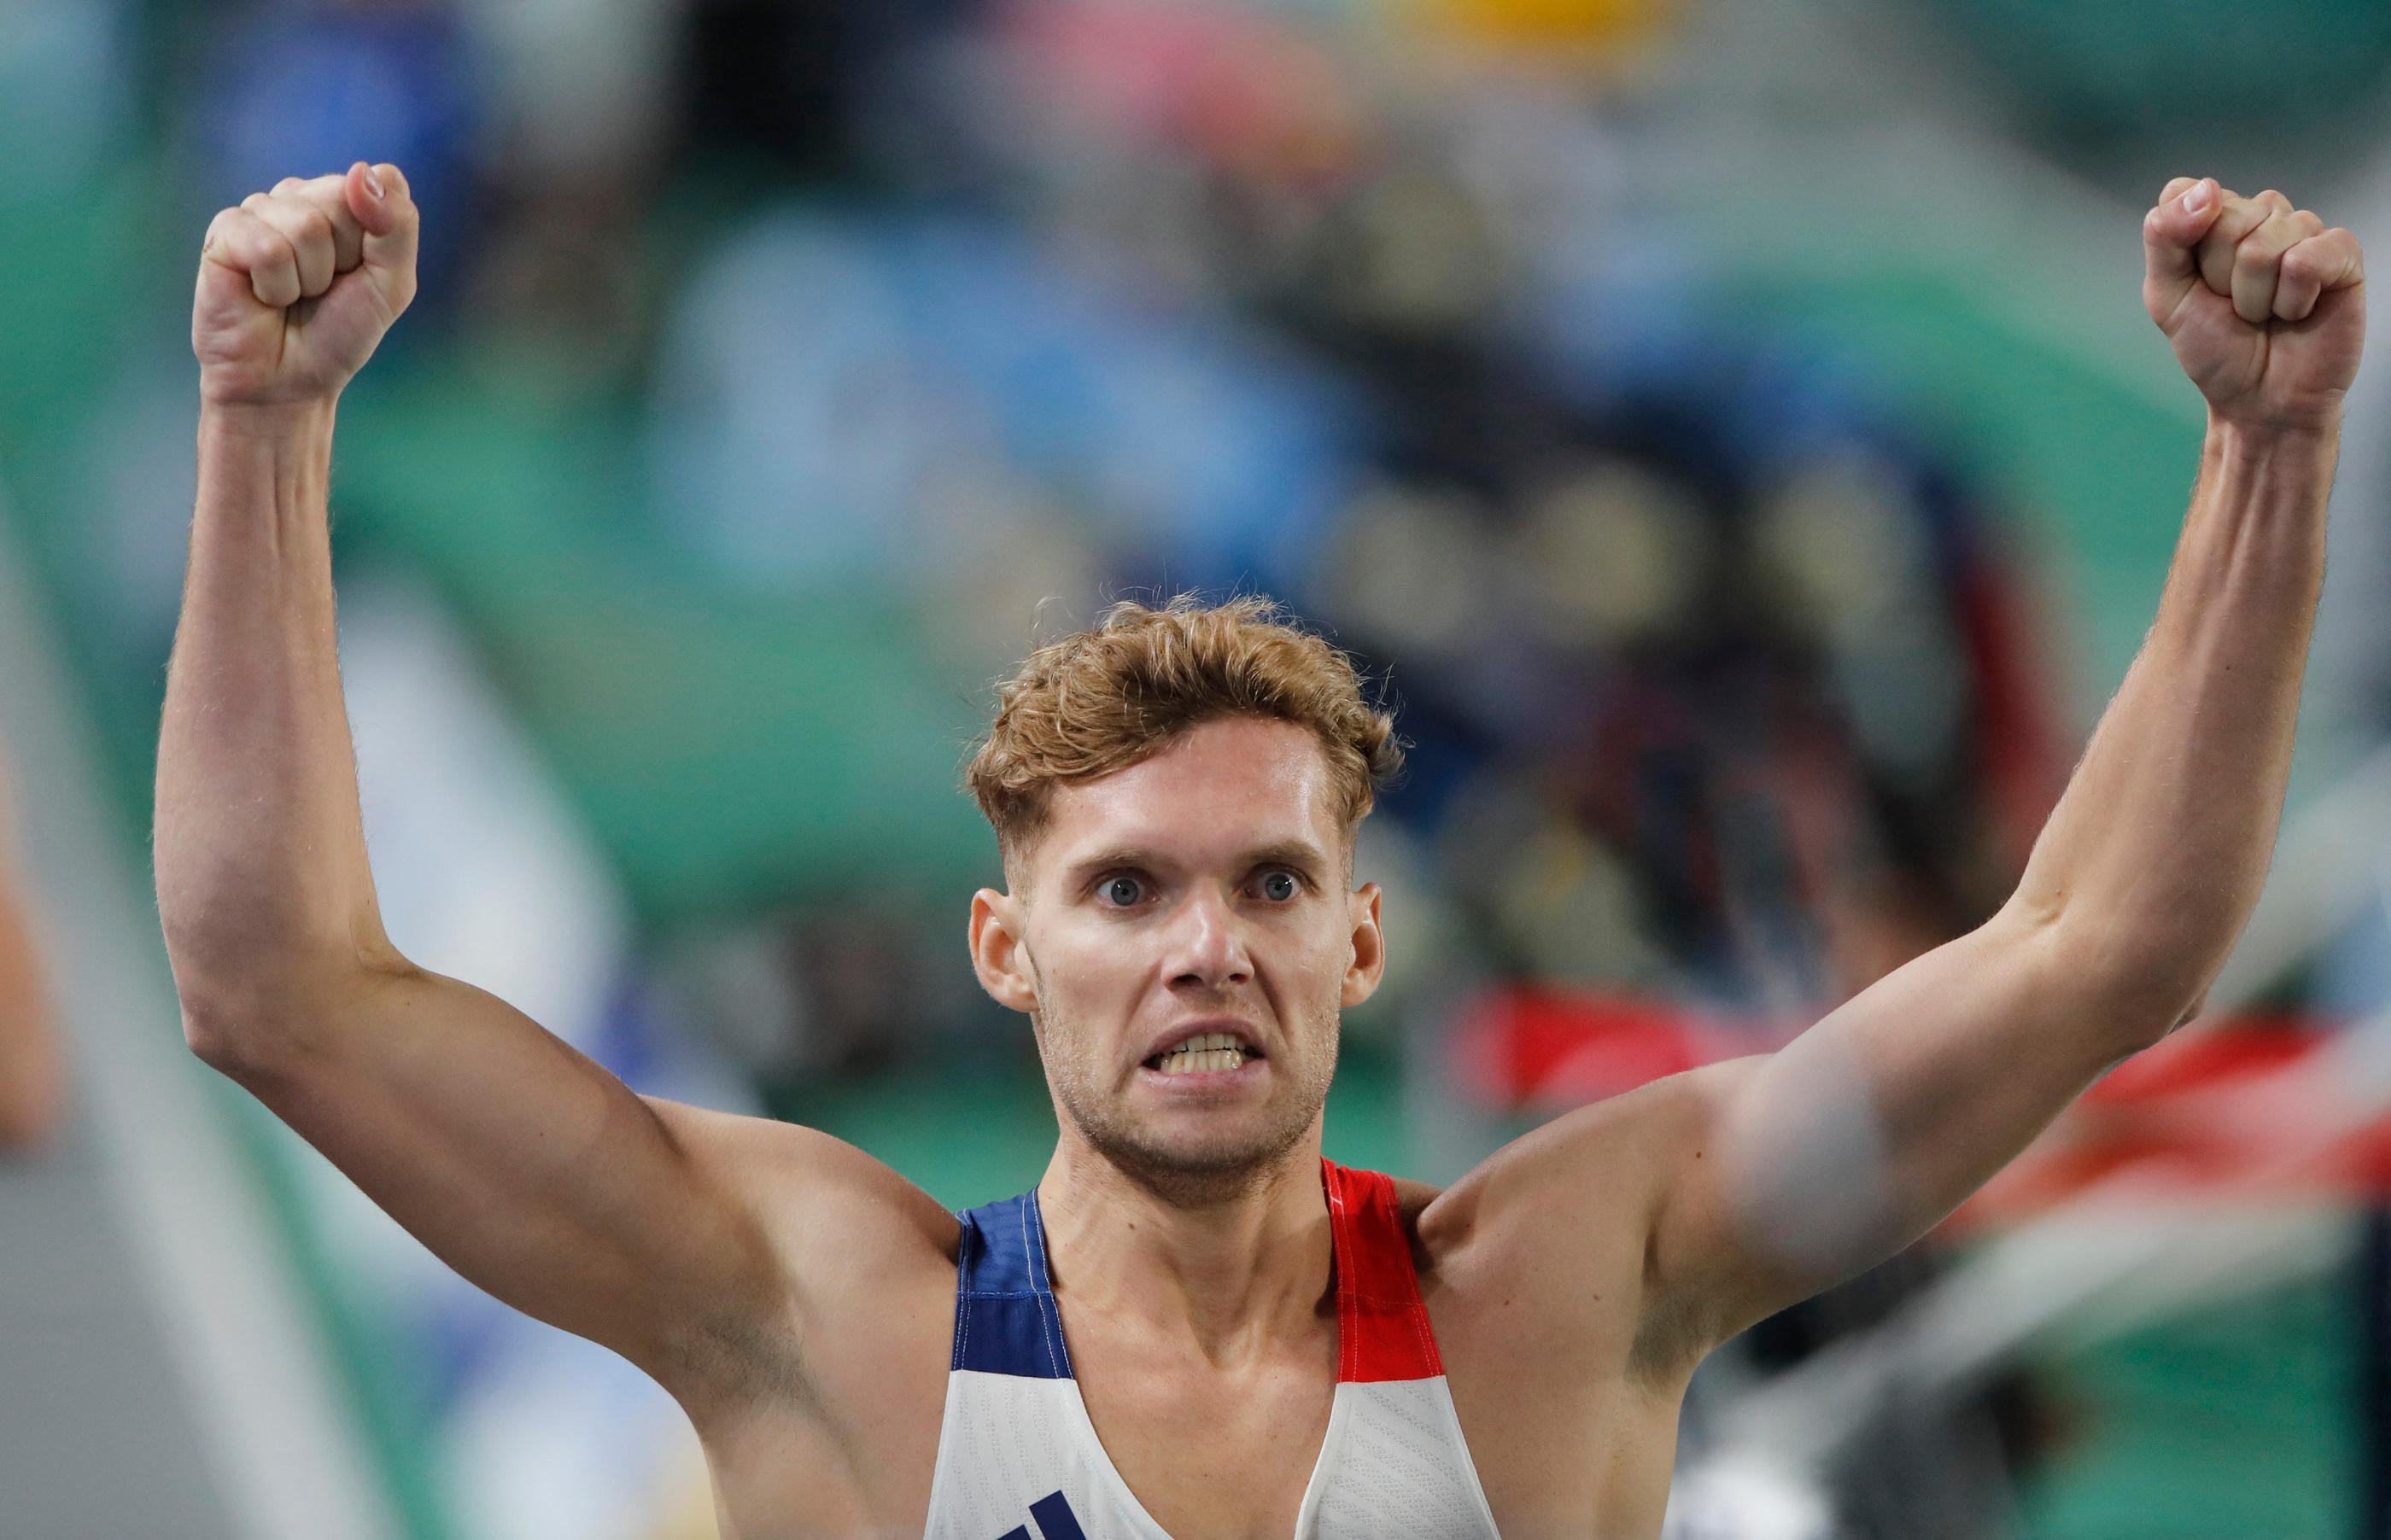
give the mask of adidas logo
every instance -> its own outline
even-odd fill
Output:
[[[1029,1505],[1030,1515],[1042,1540],[1086,1540],[1085,1533],[1062,1492],[1057,1491]],[[1028,1526],[1017,1526],[998,1538],[1001,1540],[1033,1540]]]

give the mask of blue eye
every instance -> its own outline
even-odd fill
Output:
[[[1118,876],[1105,879],[1100,891],[1106,901],[1118,906],[1127,907],[1134,905],[1142,895],[1142,887],[1135,879],[1125,876]]]
[[[1274,902],[1286,902],[1295,897],[1298,892],[1298,883],[1291,874],[1284,871],[1274,871],[1265,875],[1261,884],[1261,892],[1266,898]]]

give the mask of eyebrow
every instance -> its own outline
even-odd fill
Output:
[[[1244,853],[1240,858],[1244,869],[1271,865],[1289,866],[1313,874],[1333,864],[1317,845],[1298,839],[1270,842]],[[1071,863],[1066,869],[1074,879],[1104,870],[1125,867],[1144,870],[1174,864],[1152,849],[1133,846],[1120,846],[1101,851]]]

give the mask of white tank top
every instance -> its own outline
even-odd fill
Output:
[[[1100,1444],[1077,1385],[1049,1277],[1042,1224],[1034,1192],[963,1213],[955,1337],[925,1540],[1171,1540],[1123,1482]],[[1331,1216],[1340,1358],[1329,1426],[1298,1514],[1294,1540],[1500,1540],[1453,1407],[1390,1178],[1322,1162]]]

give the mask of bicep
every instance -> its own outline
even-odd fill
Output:
[[[329,1016],[283,1050],[225,1067],[400,1224],[466,1278],[526,1313],[614,1348],[669,1382],[679,1364],[746,1329],[773,1304],[778,1272],[757,1220],[727,1163],[691,1135],[688,1120],[643,1101],[609,1072],[493,995],[458,982],[407,969],[358,975],[313,1007]]]
[[[1663,1183],[1652,1241],[1657,1298],[1712,1322],[1721,1338],[1887,1257],[1924,1234],[2025,1148],[2066,1106],[2126,1051],[2103,1019],[2104,1002],[2068,979],[2064,959],[2045,931],[2006,917],[1906,964],[1841,1007],[1773,1056],[1716,1067],[1686,1099],[1680,1149]]]

